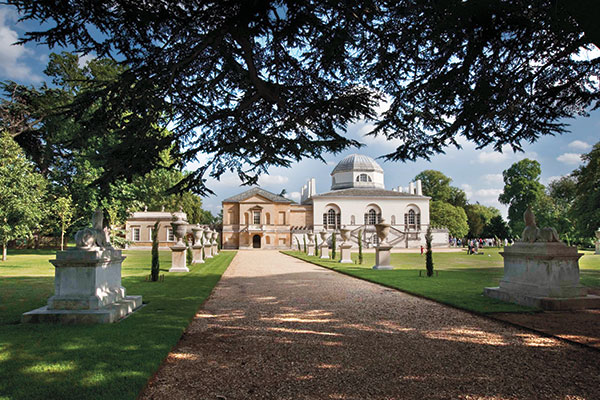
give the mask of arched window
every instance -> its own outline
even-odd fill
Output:
[[[372,181],[371,177],[366,174],[360,174],[356,179],[357,182],[372,182]]]
[[[368,212],[368,223],[369,225],[373,225],[377,223],[377,214],[375,210],[374,209],[370,209]]]
[[[415,211],[411,209],[408,213],[408,224],[411,225],[416,225]]]
[[[336,213],[334,209],[330,209],[327,213],[327,225],[335,227],[336,223]]]

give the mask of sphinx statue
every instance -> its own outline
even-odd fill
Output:
[[[98,208],[94,213],[92,219],[92,228],[85,228],[77,232],[75,236],[76,247],[82,249],[89,249],[97,247],[102,248],[112,248],[107,229],[103,227],[103,212]]]
[[[548,227],[543,228],[539,229],[536,224],[535,216],[530,206],[524,213],[524,221],[526,226],[522,233],[521,237],[523,242],[527,242],[531,243],[538,242],[560,242],[559,236],[557,232],[554,228]]]

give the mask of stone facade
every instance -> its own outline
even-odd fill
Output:
[[[378,243],[374,225],[384,219],[390,223],[389,245],[398,248],[420,247],[425,244],[424,235],[429,225],[429,197],[423,196],[420,181],[412,182],[405,188],[401,187],[385,190],[383,169],[371,158],[363,155],[352,155],[343,159],[332,172],[331,191],[317,194],[315,178],[310,179],[302,189],[300,204],[260,188],[254,188],[223,201],[223,247],[230,249],[265,248],[270,249],[285,249],[296,248],[298,243],[303,244],[305,235],[309,232],[327,231],[330,244],[331,235],[343,227],[351,231],[349,242],[356,249],[358,245],[358,233],[362,232],[362,240],[365,248],[374,248]],[[439,247],[448,246],[448,231],[444,229],[433,229],[433,245]]]
[[[158,234],[159,246],[160,250],[167,250],[176,243],[176,241],[171,224],[173,220],[173,216],[180,217],[185,221],[187,218],[186,214],[182,212],[146,211],[141,211],[137,212],[133,212],[126,222],[125,228],[127,233],[127,238],[130,242],[128,249],[151,249],[152,245],[152,232],[155,222],[159,221],[159,230]]]

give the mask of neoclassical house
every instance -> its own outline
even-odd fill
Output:
[[[389,190],[385,189],[383,170],[376,161],[366,155],[352,154],[340,161],[331,173],[331,188],[328,192],[317,194],[315,178],[310,179],[302,188],[300,204],[260,188],[253,188],[223,201],[223,247],[232,249],[255,248],[268,248],[289,249],[303,243],[304,235],[310,231],[318,232],[324,230],[334,233],[344,226],[352,230],[351,239],[357,246],[359,232],[366,248],[376,245],[375,224],[383,219],[391,225],[389,242],[397,248],[419,247],[424,244],[424,235],[429,225],[429,197],[422,195],[421,181],[411,182],[407,188],[400,187]],[[446,229],[433,229],[433,243],[437,246],[448,246],[448,233]]]
[[[182,219],[187,220],[187,215],[183,212],[174,212],[174,213],[162,211],[140,211],[138,212],[133,212],[127,220],[125,228],[127,233],[127,238],[130,243],[126,248],[133,249],[150,249],[152,245],[152,232],[155,222],[159,222],[158,233],[159,249],[167,249],[175,244],[176,240],[171,225],[174,217],[180,216]]]

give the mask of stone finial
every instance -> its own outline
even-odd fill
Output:
[[[103,211],[97,208],[92,217],[92,228],[85,228],[77,232],[75,236],[76,247],[81,249],[102,248],[112,248],[107,231],[103,226]]]

